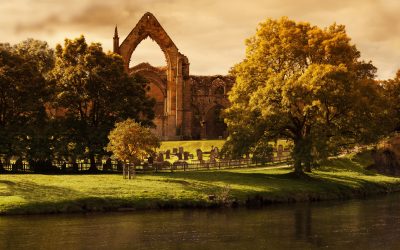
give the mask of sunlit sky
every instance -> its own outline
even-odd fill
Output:
[[[400,67],[400,0],[394,0],[229,0],[81,0],[0,0],[0,42],[16,43],[29,37],[48,41],[52,47],[63,42],[64,38],[74,38],[82,34],[91,42],[93,41],[102,43],[105,50],[111,50],[114,25],[118,25],[121,42],[133,28],[144,13],[148,11],[154,14],[183,54],[189,58],[191,74],[203,75],[218,74],[227,74],[230,68],[243,59],[245,49],[244,40],[254,34],[258,23],[268,18],[278,18],[285,16],[297,21],[307,21],[314,25],[325,27],[335,22],[346,25],[348,34],[361,52],[363,59],[372,61],[378,68],[378,75],[380,79],[392,78]],[[156,66],[165,65],[165,60],[161,51],[153,41],[146,39],[137,49],[132,59],[136,63],[147,61]]]

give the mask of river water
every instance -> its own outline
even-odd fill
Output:
[[[197,249],[323,249],[400,249],[400,194],[360,200],[279,205],[273,205],[259,209],[180,210],[98,214],[90,214],[0,217],[0,249],[188,249],[192,250]]]

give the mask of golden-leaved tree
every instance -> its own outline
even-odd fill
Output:
[[[311,164],[317,160],[332,154],[341,149],[360,143],[368,143],[376,141],[386,132],[390,122],[386,122],[385,112],[387,108],[383,99],[381,87],[374,81],[376,69],[371,63],[360,60],[360,53],[347,35],[344,26],[335,24],[324,29],[305,23],[292,21],[284,17],[278,20],[269,19],[259,25],[256,34],[246,41],[247,48],[245,59],[233,67],[231,72],[236,78],[236,82],[229,96],[232,106],[225,111],[225,118],[230,134],[224,150],[232,155],[240,156],[261,140],[274,140],[283,138],[292,140],[294,144],[293,153],[295,172],[311,171]]]
[[[108,137],[109,138],[109,142],[107,146],[107,151],[112,152],[115,158],[130,164],[133,163],[135,168],[137,163],[155,152],[156,149],[160,147],[160,143],[159,138],[152,133],[149,128],[144,127],[137,123],[131,119],[128,119],[122,122],[116,123],[115,127],[110,133]]]

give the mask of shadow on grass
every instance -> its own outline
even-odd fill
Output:
[[[18,214],[41,214],[64,213],[99,212],[114,211],[129,211],[145,209],[160,209],[194,207],[206,207],[211,205],[203,200],[171,198],[166,199],[160,195],[160,197],[146,197],[132,196],[124,198],[120,198],[117,193],[115,196],[100,197],[88,196],[81,192],[65,188],[35,184],[30,182],[26,183],[22,183],[5,180],[0,180],[0,185],[6,186],[8,192],[1,195],[6,198],[9,196],[14,196],[22,198],[25,202],[13,204],[9,206],[0,206],[0,215],[9,214],[7,215]]]
[[[56,199],[65,198],[65,199],[69,198],[78,197],[82,195],[82,193],[78,191],[66,188],[57,187],[53,186],[39,185],[35,183],[31,182],[16,182],[5,180],[0,180],[0,184],[4,184],[12,194],[20,197],[28,201],[39,201],[44,199]]]
[[[143,209],[198,207],[208,207],[216,204],[207,200],[207,195],[217,195],[229,186],[229,195],[243,202],[248,200],[261,199],[261,203],[268,202],[285,202],[319,200],[336,199],[343,199],[355,197],[363,197],[369,194],[381,193],[400,189],[400,182],[388,183],[375,174],[364,169],[361,164],[346,158],[339,158],[328,161],[323,166],[316,169],[314,173],[298,176],[289,169],[275,169],[249,172],[240,170],[162,173],[157,173],[143,176],[144,181],[154,182],[154,187],[161,182],[165,182],[178,185],[171,185],[172,191],[162,190],[155,195],[151,196],[136,195],[132,188],[132,195],[122,198],[111,190],[107,190],[106,196],[92,196],[76,190],[61,187],[42,185],[31,182],[15,182],[7,180],[0,180],[0,185],[6,186],[7,194],[3,192],[7,197],[8,193],[24,199],[28,202],[10,206],[6,212],[10,214],[17,213],[48,213],[102,211],[128,210]],[[194,193],[190,195],[174,196],[176,188]],[[366,176],[377,176],[370,181],[365,179]]]
[[[330,175],[328,172],[324,173],[315,173],[299,176],[291,172],[282,171],[281,173],[250,173],[228,172],[210,172],[194,173],[196,172],[184,173],[162,174],[167,182],[177,182],[183,184],[182,188],[189,191],[202,192],[209,194],[213,194],[217,193],[226,186],[230,186],[231,192],[233,196],[241,198],[258,195],[262,195],[272,197],[279,197],[291,200],[302,200],[313,199],[312,196],[320,196],[318,195],[332,196],[332,198],[348,198],[369,193],[383,192],[390,188],[388,184],[369,181],[354,177],[343,175]],[[357,171],[364,172],[363,170],[357,169]]]
[[[352,160],[348,158],[334,158],[336,159],[331,159],[327,161],[322,162],[320,166],[314,169],[316,170],[324,172],[341,172],[345,171],[350,172],[354,172],[365,175],[372,176],[376,176],[377,174],[371,171],[365,169],[365,168],[361,163],[354,160]]]

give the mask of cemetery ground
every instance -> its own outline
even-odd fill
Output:
[[[348,155],[330,160],[322,164],[311,173],[302,177],[294,176],[292,167],[283,165],[276,167],[260,167],[249,169],[219,170],[191,172],[166,172],[139,174],[132,180],[123,179],[120,174],[74,175],[44,175],[32,174],[16,175],[10,174],[0,175],[0,214],[23,214],[124,211],[148,209],[183,208],[198,208],[248,206],[257,206],[272,203],[311,201],[356,198],[378,194],[400,191],[400,178],[388,177],[364,169],[371,161],[369,153],[355,155]]]
[[[225,140],[197,140],[193,141],[163,141],[159,150],[160,151],[165,151],[169,149],[182,147],[187,151],[192,154],[196,154],[196,149],[200,149],[203,151],[208,151],[213,147],[217,147],[220,149],[222,148],[225,142]]]

